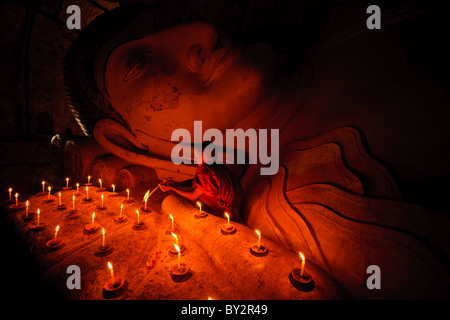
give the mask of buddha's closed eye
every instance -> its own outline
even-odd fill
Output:
[[[122,79],[124,83],[125,82],[126,82],[137,76],[143,72],[149,61],[152,55],[152,51],[147,51],[139,57]]]

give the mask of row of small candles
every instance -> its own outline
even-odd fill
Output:
[[[173,233],[174,229],[174,220],[173,215],[169,214],[171,221],[171,233],[175,240],[174,247],[178,255],[178,260],[177,269],[180,270],[181,262],[181,251],[177,235]],[[305,258],[301,251],[299,254],[301,261],[300,277],[304,277],[305,262]],[[148,191],[145,195],[143,200],[144,204],[144,210],[147,210],[147,204],[148,198],[158,189],[158,185],[152,192]],[[108,261],[108,265],[111,275],[111,283],[114,287],[116,281],[114,275],[112,263]],[[227,219],[227,224],[221,229],[229,229],[234,227],[230,222],[230,216],[226,211],[224,214]],[[258,237],[257,246],[257,250],[261,250],[261,235],[260,231],[256,230],[255,231]],[[89,182],[92,177],[88,176],[88,181],[86,185],[86,199],[89,199],[89,185],[93,185]],[[106,236],[104,227],[102,229],[102,247],[106,248],[105,236]],[[37,225],[39,228],[40,220],[40,210],[38,207],[37,212]],[[203,215],[202,206],[200,202],[196,202],[199,209],[199,215]],[[13,188],[8,188],[9,196],[9,202],[12,202],[12,194]],[[56,240],[58,232],[61,226],[57,225],[55,229],[54,240]],[[17,208],[19,205],[18,199],[19,194],[15,192],[15,204]],[[94,228],[95,212],[93,212],[91,219],[91,227]],[[72,197],[72,210],[75,211],[75,193]],[[140,225],[140,215],[139,210],[136,210],[137,216],[137,225]],[[48,194],[47,198],[50,199],[52,186],[47,186]],[[25,216],[28,217],[29,200],[26,200],[26,212]],[[58,193],[59,201],[59,207],[62,207],[61,196],[61,192]],[[64,189],[70,189],[69,184],[69,178],[66,178],[66,186]],[[123,205],[121,203],[119,218],[122,219]],[[42,181],[42,193],[45,194],[45,181]],[[130,193],[129,189],[126,189],[127,195],[126,199],[130,201]],[[101,196],[101,207],[104,207],[104,198],[102,193]],[[112,185],[112,193],[115,194],[115,185]],[[102,189],[102,181],[100,178],[99,181],[100,189]],[[76,186],[77,193],[79,193],[79,182]]]

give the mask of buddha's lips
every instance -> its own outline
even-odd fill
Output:
[[[240,46],[238,46],[233,38],[225,35],[222,38],[218,39],[216,46],[211,52],[207,58],[205,63],[209,77],[207,78],[205,83],[208,84],[215,80],[221,74],[237,61],[241,55],[241,51]]]

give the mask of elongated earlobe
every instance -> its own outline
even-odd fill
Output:
[[[111,152],[119,156],[123,153],[129,152],[136,153],[148,152],[149,151],[147,146],[139,142],[134,135],[123,126],[117,122],[109,119],[103,119],[98,121],[94,129],[94,137],[98,143],[104,147]]]

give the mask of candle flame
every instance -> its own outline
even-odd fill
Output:
[[[214,300],[210,297],[208,297],[208,300]]]
[[[150,190],[148,190],[144,196],[143,199],[145,201],[147,201],[148,198],[150,193]]]
[[[76,186],[79,187],[79,183],[76,183]]]
[[[229,218],[229,216],[227,212],[225,212],[226,219],[227,218]]]
[[[73,201],[75,201],[75,195],[72,196]]]
[[[105,234],[105,230],[106,229],[102,228],[102,233],[104,237]]]
[[[52,189],[50,185],[48,188],[48,191],[52,191],[50,190]]]
[[[139,214],[139,212],[136,208],[136,213]]]
[[[93,212],[92,217],[93,220],[95,217],[95,212]]]
[[[67,183],[69,180],[69,178],[66,178]]]
[[[60,226],[58,225],[55,230],[57,233],[59,230]]]
[[[26,204],[27,208],[29,205],[29,201],[27,199]]]
[[[18,193],[15,193],[15,194],[16,199],[19,195]]]
[[[169,217],[173,220],[173,216],[170,214],[169,213]]]
[[[9,192],[11,193],[13,189],[11,188],[9,188]]]
[[[129,189],[126,189],[126,192],[129,193]]]
[[[300,251],[299,254],[302,261],[305,261],[305,259],[302,253]]]
[[[121,209],[123,209],[123,204],[121,204]]]
[[[115,187],[115,185],[113,183],[112,186],[113,190]]]
[[[107,262],[108,266],[108,267],[111,271],[113,269],[112,265],[108,260],[108,264]]]
[[[259,237],[261,235],[259,231],[257,230],[254,231],[258,234]]]
[[[86,191],[88,191],[88,186],[86,186]]]
[[[198,205],[201,209],[201,203],[197,201],[196,205],[197,203],[197,207]]]
[[[43,184],[41,185],[45,185],[45,181],[40,182]]]
[[[177,235],[173,233],[171,233],[174,238],[177,239]]]
[[[174,244],[174,246],[178,253],[180,253],[180,247],[179,249],[178,245]]]
[[[102,193],[101,196],[102,200],[104,197]]]
[[[61,192],[58,193],[59,197],[60,199],[61,197]]]
[[[101,179],[97,180],[100,182],[98,183],[102,183],[102,180]]]
[[[40,209],[38,207],[37,212],[38,216],[40,213]]]

